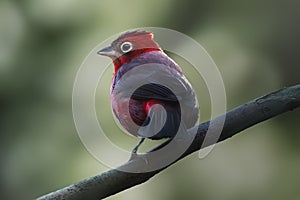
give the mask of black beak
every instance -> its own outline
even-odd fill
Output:
[[[111,46],[107,46],[109,47],[106,47],[98,51],[97,50],[97,54],[110,57],[117,57],[117,53]]]

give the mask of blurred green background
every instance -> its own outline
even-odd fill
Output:
[[[100,1],[92,0],[83,1],[75,0],[46,0],[10,1],[0,0],[0,103],[1,107],[0,124],[1,142],[0,149],[1,169],[0,167],[1,199],[30,199],[108,170],[99,163],[85,150],[76,132],[72,116],[72,88],[76,73],[83,60],[93,47],[108,37],[119,32],[137,27],[156,26],[174,29],[192,37],[205,47],[218,66],[222,74],[226,89],[229,109],[269,92],[287,86],[300,83],[300,54],[300,1],[282,0],[277,1],[265,0],[241,1],[237,0],[219,1],[213,0],[204,2],[195,0],[137,1],[104,0]],[[220,144],[204,159],[198,159],[197,153],[179,162],[144,184],[125,191],[109,198],[113,200],[134,199],[156,200],[179,199],[217,199],[221,200],[246,199],[300,199],[300,126],[299,121],[300,111],[297,110],[280,116],[251,128],[229,140]],[[99,98],[109,100],[108,92],[104,92]],[[108,106],[105,111],[98,110],[98,114],[111,112]],[[207,107],[204,100],[201,106]]]

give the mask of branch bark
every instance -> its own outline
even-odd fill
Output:
[[[220,124],[220,119],[225,116],[225,123],[220,136],[217,142],[220,142],[229,138],[247,128],[278,115],[296,108],[300,107],[300,84],[294,86],[282,89],[251,101],[233,109],[222,116],[201,124],[194,128],[197,128],[197,133],[191,145],[180,158],[172,163],[173,164],[179,160],[200,149],[213,144],[215,142],[207,143],[206,141],[205,146],[202,146],[205,137],[206,137],[208,126],[210,125],[217,128]],[[116,169],[113,169],[64,188],[38,198],[38,200],[61,199],[69,200],[90,199],[102,199],[142,183],[145,182],[158,173],[168,167],[154,171],[145,173],[130,173],[119,170],[118,169],[125,168],[138,168],[148,164],[140,162],[141,157],[128,162]]]

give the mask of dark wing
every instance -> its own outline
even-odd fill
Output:
[[[128,63],[119,70],[116,76],[111,92],[111,96],[117,96],[121,99],[125,100],[131,99],[136,102],[133,105],[141,104],[150,100],[156,100],[169,103],[164,104],[164,106],[167,116],[166,126],[162,129],[158,135],[154,136],[149,135],[148,131],[142,131],[137,135],[142,135],[154,139],[158,139],[164,137],[171,137],[170,133],[164,130],[171,130],[170,127],[177,128],[173,125],[178,123],[175,121],[180,121],[179,118],[183,119],[187,129],[193,126],[198,118],[198,112],[199,112],[196,98],[190,84],[181,72],[174,67],[168,67],[169,65],[163,65],[158,63],[140,64]],[[162,122],[163,116],[161,112],[153,111],[156,115],[151,117],[153,121]],[[137,113],[137,118],[140,119],[140,112]],[[121,100],[120,109],[123,109]],[[151,115],[152,111],[150,108],[149,115]],[[142,116],[142,122],[146,116]],[[180,108],[177,107],[179,102]],[[125,69],[130,68],[130,71]],[[182,109],[183,113],[180,113]],[[123,67],[124,73],[122,70]]]
[[[137,100],[145,100],[145,101],[153,99],[163,101],[177,102],[179,100],[173,92],[168,88],[162,85],[154,83],[151,83],[143,85],[135,90],[131,97],[132,99]]]
[[[129,71],[122,76],[116,83],[114,87],[112,92],[120,93],[124,97],[131,98],[135,100],[146,101],[152,99],[163,101],[167,101],[172,102],[180,101],[187,96],[193,93],[191,88],[184,76],[175,70],[166,66],[152,64],[152,66],[142,67],[137,67]]]

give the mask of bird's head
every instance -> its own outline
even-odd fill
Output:
[[[110,57],[113,61],[115,68],[115,73],[123,64],[127,63],[134,58],[139,55],[146,52],[155,51],[161,51],[160,47],[159,46],[153,39],[153,33],[151,32],[150,32],[138,30],[134,31],[126,32],[122,34],[107,47],[104,48],[98,51],[97,53],[101,55]]]

